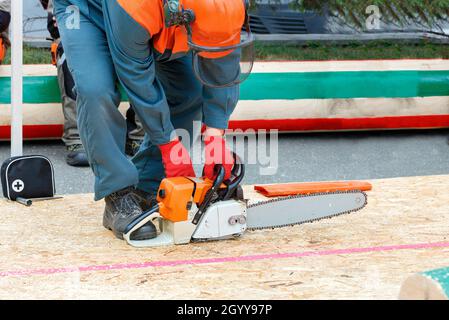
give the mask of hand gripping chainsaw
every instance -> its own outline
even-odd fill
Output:
[[[164,179],[160,186],[157,198],[158,204],[148,211],[141,215],[128,225],[124,233],[124,239],[131,245],[135,247],[151,247],[205,241],[220,240],[238,238],[247,230],[270,229],[296,225],[328,218],[361,210],[367,203],[367,196],[365,192],[371,190],[371,184],[362,182],[311,183],[257,186],[256,190],[269,197],[277,197],[270,200],[252,204],[244,199],[243,190],[240,185],[245,173],[244,166],[235,155],[236,160],[231,179],[224,181],[225,170],[221,167],[214,182],[207,179],[180,177]],[[158,235],[155,239],[134,241],[130,239],[132,233],[150,221],[154,222],[158,229]]]

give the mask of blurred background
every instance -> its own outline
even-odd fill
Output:
[[[368,21],[370,17],[377,18],[376,12],[366,10],[373,1],[351,1],[344,4],[340,1],[300,0],[264,0],[252,2],[251,17],[252,31],[257,34],[256,56],[259,61],[287,60],[298,61],[310,61],[384,59],[449,59],[449,30],[447,12],[449,1],[412,1],[393,1],[376,1],[382,14],[377,20]],[[249,166],[245,183],[261,183],[350,179],[370,179],[420,175],[449,174],[449,148],[447,141],[449,130],[444,128],[436,130],[427,130],[303,133],[286,133],[279,136],[279,168],[273,176],[260,176],[258,166]],[[93,177],[90,168],[72,168],[64,162],[65,149],[61,140],[46,141],[26,141],[25,154],[46,154],[54,162],[57,172],[57,187],[59,193],[79,193],[92,191]],[[51,64],[49,49],[51,42],[46,27],[47,17],[38,0],[24,0],[24,26],[25,40],[24,63],[29,64]],[[0,142],[0,162],[9,157],[9,142]],[[445,73],[439,81],[449,89],[449,77]],[[8,57],[4,63],[9,63]]]
[[[395,21],[391,19],[381,19],[379,29],[369,30],[357,30],[353,24],[358,24],[347,16],[352,9],[350,4],[344,4],[343,8],[332,7],[333,2],[338,3],[338,1],[309,1],[287,0],[258,0],[253,2],[251,13],[251,26],[254,33],[261,35],[275,34],[292,35],[319,34],[356,34],[361,32],[379,34],[380,39],[382,34],[394,32],[405,33],[416,33],[416,39],[420,38],[423,32],[432,30],[438,32],[449,30],[449,21],[442,19],[438,24],[430,28],[416,21],[409,21],[405,24],[405,20]],[[46,14],[38,0],[24,0],[24,28],[26,43],[42,46],[49,45],[45,40],[48,36],[46,29]],[[359,1],[363,5],[371,3],[374,1]],[[311,41],[320,37],[310,37]],[[263,35],[258,39],[264,39]]]

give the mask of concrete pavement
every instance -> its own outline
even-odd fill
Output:
[[[279,168],[275,174],[267,176],[260,175],[260,165],[248,165],[244,184],[286,182],[364,179],[449,174],[449,147],[448,142],[449,130],[434,130],[428,131],[365,132],[337,133],[297,134],[279,135]],[[57,194],[89,193],[93,191],[93,177],[90,168],[76,168],[68,166],[65,162],[65,148],[62,142],[55,141],[25,142],[25,154],[41,154],[49,157],[55,166]],[[9,157],[9,143],[0,141],[0,162]],[[197,166],[197,173],[202,169]]]

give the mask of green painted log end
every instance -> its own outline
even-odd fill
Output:
[[[399,299],[404,300],[449,300],[449,267],[446,268],[438,269],[417,274],[410,277],[404,282],[400,290]]]
[[[240,100],[293,100],[316,99],[345,99],[368,98],[405,98],[426,97],[449,96],[449,70],[443,71],[352,71],[330,72],[302,72],[280,73],[254,73],[241,87]],[[26,76],[24,80],[24,103],[53,103],[60,102],[60,97],[57,79],[55,76]],[[0,104],[10,104],[10,78],[0,76]],[[123,101],[127,101],[126,93],[120,88]]]

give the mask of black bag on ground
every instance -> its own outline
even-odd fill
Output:
[[[32,155],[28,156],[22,156],[9,158],[1,165],[1,181],[4,197],[14,201],[19,197],[28,199],[54,197],[55,193],[54,172],[53,166],[49,159],[43,156],[37,155]]]

